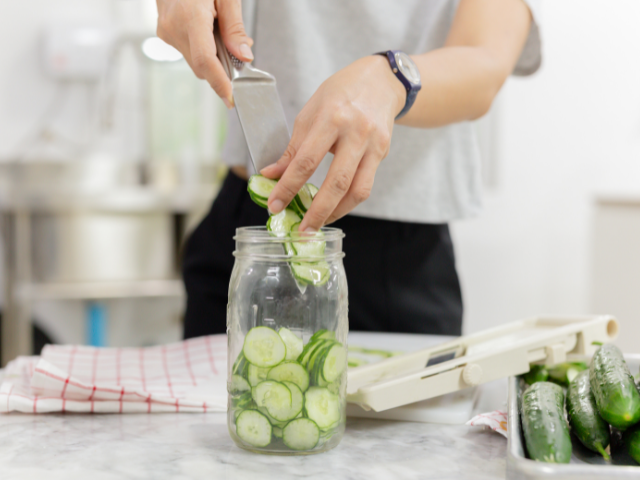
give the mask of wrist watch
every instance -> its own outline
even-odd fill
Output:
[[[398,50],[388,50],[390,51],[376,53],[376,55],[381,55],[387,58],[393,72],[402,83],[406,89],[407,93],[406,102],[404,107],[396,117],[398,119],[405,115],[412,106],[418,93],[421,88],[421,79],[419,69],[413,60],[405,52]]]

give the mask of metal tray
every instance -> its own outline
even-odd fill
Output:
[[[570,464],[553,464],[533,461],[526,457],[518,403],[522,385],[519,377],[510,377],[508,384],[508,440],[507,463],[507,479],[514,480],[554,479],[573,480],[618,479],[640,479],[640,467],[625,453],[614,449],[611,462],[607,462],[599,455],[586,449],[572,434],[573,451]],[[640,355],[625,355],[628,364],[632,372],[636,372],[640,364]]]

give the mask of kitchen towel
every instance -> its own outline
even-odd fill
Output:
[[[480,426],[487,427],[507,438],[507,412],[497,410],[492,412],[484,413],[475,416],[465,424],[469,426]]]
[[[227,400],[226,382],[227,354],[227,335],[212,335],[166,345],[142,348],[100,348],[85,346],[46,345],[40,356],[18,358],[8,364],[0,389],[0,412],[15,411],[29,413],[69,412],[103,413],[226,412]]]

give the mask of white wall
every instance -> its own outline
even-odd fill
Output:
[[[526,316],[544,313],[581,313],[589,310],[592,201],[595,191],[640,191],[640,29],[636,26],[640,15],[640,2],[628,0],[605,3],[595,0],[564,0],[543,2],[542,27],[544,55],[542,68],[535,76],[523,79],[511,78],[504,87],[500,106],[499,177],[497,190],[486,192],[484,213],[477,219],[456,223],[453,228],[466,304],[465,330],[470,332]]]

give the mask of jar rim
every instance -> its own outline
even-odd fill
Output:
[[[276,236],[267,230],[267,226],[251,226],[247,227],[241,227],[236,229],[236,234],[233,238],[237,241],[256,243],[262,243],[266,242],[271,243],[284,243],[292,241],[290,237]],[[345,237],[345,235],[341,229],[333,227],[322,227],[321,230],[323,236],[322,240],[327,241],[334,241]]]

